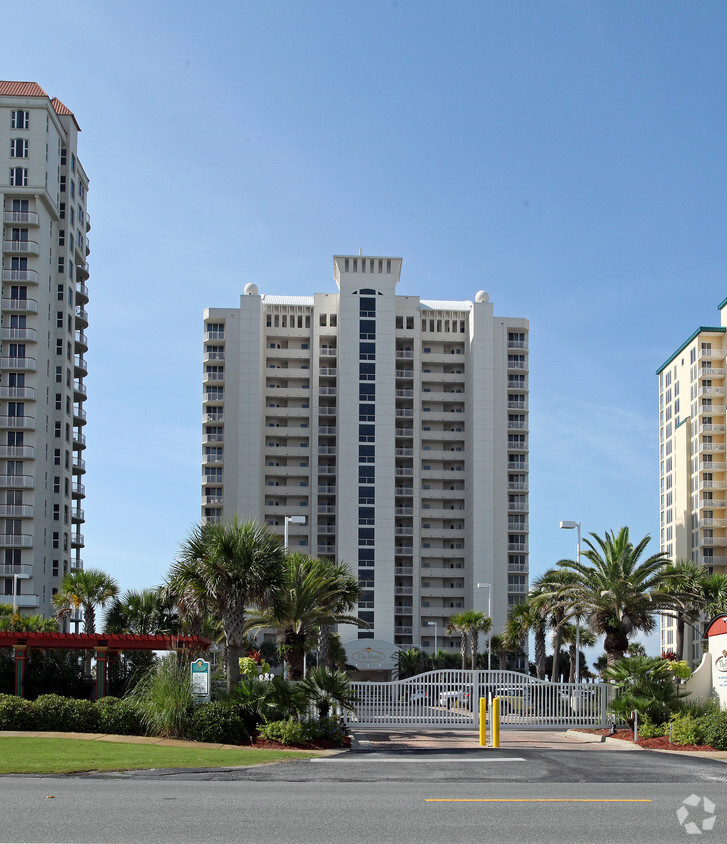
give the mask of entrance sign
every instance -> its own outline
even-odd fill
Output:
[[[196,705],[210,702],[210,662],[204,660],[200,658],[191,663],[191,680],[193,703]]]

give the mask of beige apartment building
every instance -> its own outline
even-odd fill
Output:
[[[672,560],[691,559],[704,565],[710,573],[727,573],[727,486],[725,424],[725,371],[727,314],[727,298],[719,305],[721,326],[699,327],[657,371],[659,382],[660,515],[660,547]],[[702,652],[700,631],[686,627],[684,657],[694,664],[699,664]],[[663,651],[673,650],[676,640],[675,620],[671,615],[663,614],[661,625],[661,646]]]
[[[2,350],[0,366],[0,601],[12,603],[24,613],[52,615],[51,598],[65,572],[82,567],[84,474],[86,371],[87,268],[89,218],[86,208],[88,179],[77,155],[78,124],[72,112],[58,99],[50,97],[37,83],[1,81],[0,86],[0,198],[3,212],[2,265]]]
[[[421,646],[458,647],[459,641],[444,634],[450,616],[464,609],[492,610],[495,632],[504,626],[509,605],[519,602],[528,590],[528,320],[496,316],[484,290],[471,301],[428,301],[396,294],[403,259],[346,254],[332,259],[336,292],[289,296],[260,294],[255,284],[246,285],[238,308],[212,308],[204,313],[202,521],[226,519],[237,516],[262,520],[288,539],[289,550],[349,562],[363,589],[357,615],[369,623],[371,630],[341,629],[342,639],[376,639],[403,647]]]

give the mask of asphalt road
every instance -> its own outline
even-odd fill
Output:
[[[690,840],[685,824],[696,823],[703,840],[724,840],[727,823],[727,762],[661,754],[613,751],[472,751],[461,752],[354,753],[320,759],[214,772],[142,772],[130,774],[63,777],[1,777],[0,842],[116,842],[120,844],[198,842],[305,842],[309,844],[337,844],[341,842],[549,842],[672,842]],[[686,805],[681,825],[677,812],[691,794],[699,798],[699,806]],[[714,804],[714,813],[704,811],[704,796]],[[714,828],[702,830],[702,823],[714,817]]]

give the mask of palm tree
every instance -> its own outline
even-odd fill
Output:
[[[469,630],[468,625],[469,621],[466,610],[450,617],[446,630],[448,636],[460,635],[461,661],[461,667],[463,671],[467,669],[468,634]]]
[[[702,593],[704,601],[703,611],[707,618],[712,618],[721,613],[727,612],[727,576],[718,574],[707,575],[702,583]]]
[[[468,626],[468,630],[470,638],[470,648],[471,666],[472,670],[477,670],[477,665],[479,632],[488,633],[492,630],[492,619],[483,612],[472,610],[466,613],[469,619]]]
[[[107,611],[104,630],[111,633],[158,634],[176,634],[180,632],[180,621],[170,596],[157,589],[144,589],[140,591],[128,590],[120,597],[114,597]]]
[[[546,672],[546,638],[547,614],[541,606],[528,599],[511,608],[503,636],[510,647],[519,647],[530,631],[534,633],[536,677],[544,681]]]
[[[298,552],[287,556],[285,560],[281,588],[275,593],[272,605],[250,615],[249,628],[271,627],[277,630],[278,638],[282,645],[289,678],[295,680],[303,677],[304,656],[313,641],[313,636],[322,625],[326,626],[345,623],[365,627],[369,626],[357,617],[343,612],[340,607],[349,606],[355,592],[358,597],[358,582],[351,576],[346,564],[337,564],[328,559],[317,559]]]
[[[588,547],[581,555],[581,561],[561,560],[557,565],[576,576],[569,588],[572,603],[582,609],[594,634],[605,635],[604,647],[610,666],[623,656],[629,644],[629,636],[636,631],[651,632],[655,626],[655,612],[670,605],[670,598],[662,591],[663,573],[669,559],[661,552],[640,560],[651,538],[646,536],[635,545],[630,541],[628,527],[622,527],[618,533],[607,532],[604,539],[591,532],[592,541],[585,539],[584,544]]]
[[[592,631],[583,628],[578,632],[575,624],[566,624],[561,628],[562,640],[569,648],[569,657],[570,661],[569,672],[569,683],[575,683],[577,662],[580,658],[580,653],[577,649],[577,637],[582,647],[591,647],[595,646],[596,638]]]
[[[46,618],[41,615],[23,616],[16,611],[14,614],[12,605],[8,604],[0,603],[0,631],[19,632],[57,632],[58,626],[56,619],[52,618]]]
[[[551,569],[546,572],[533,583],[529,600],[542,609],[548,619],[548,625],[554,630],[553,641],[553,651],[556,655],[560,653],[563,626],[568,623],[569,618],[581,615],[582,609],[577,603],[576,596],[572,588],[576,580],[572,573],[562,569]],[[560,661],[557,657],[553,660],[551,672],[551,681],[555,683],[559,678]]]
[[[64,576],[59,590],[53,597],[52,601],[58,618],[64,619],[74,611],[83,610],[84,632],[92,634],[96,632],[96,606],[104,607],[107,602],[118,594],[119,589],[117,581],[112,577],[101,570],[100,569],[76,569]]]
[[[665,570],[663,591],[672,598],[674,615],[676,622],[676,635],[675,652],[677,661],[683,659],[685,624],[693,625],[697,623],[705,607],[706,602],[705,591],[706,581],[708,577],[706,570],[702,565],[689,559],[682,559],[669,566]]]
[[[403,679],[423,673],[431,669],[432,665],[430,658],[426,653],[417,648],[411,648],[405,650],[401,649],[397,653],[398,678]]]
[[[299,685],[310,703],[318,709],[319,719],[328,717],[331,706],[338,706],[345,710],[351,711],[358,699],[356,694],[350,688],[348,677],[343,671],[334,671],[324,668],[312,668]]]
[[[250,606],[266,607],[272,604],[273,597],[283,584],[284,553],[280,538],[270,533],[267,527],[254,521],[241,522],[236,517],[230,522],[196,526],[182,545],[179,554],[167,578],[167,586],[175,597],[179,606],[184,603],[201,618],[207,609],[222,622],[225,636],[228,692],[240,681],[239,659],[243,654],[246,615]]]
[[[348,565],[344,563],[332,564],[332,575],[328,582],[328,595],[321,594],[322,603],[327,603],[334,616],[338,616],[350,613],[354,610],[360,598],[361,590],[358,578],[350,572]],[[318,631],[318,667],[329,668],[331,664],[331,625],[327,623],[320,623]]]

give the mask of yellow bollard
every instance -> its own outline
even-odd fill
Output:
[[[483,747],[487,747],[487,728],[486,724],[487,712],[487,703],[486,698],[481,697],[479,701],[479,745]]]
[[[492,746],[496,748],[500,747],[500,697],[494,697],[492,701],[492,711],[491,715],[492,719],[492,724],[491,728],[492,736]]]

